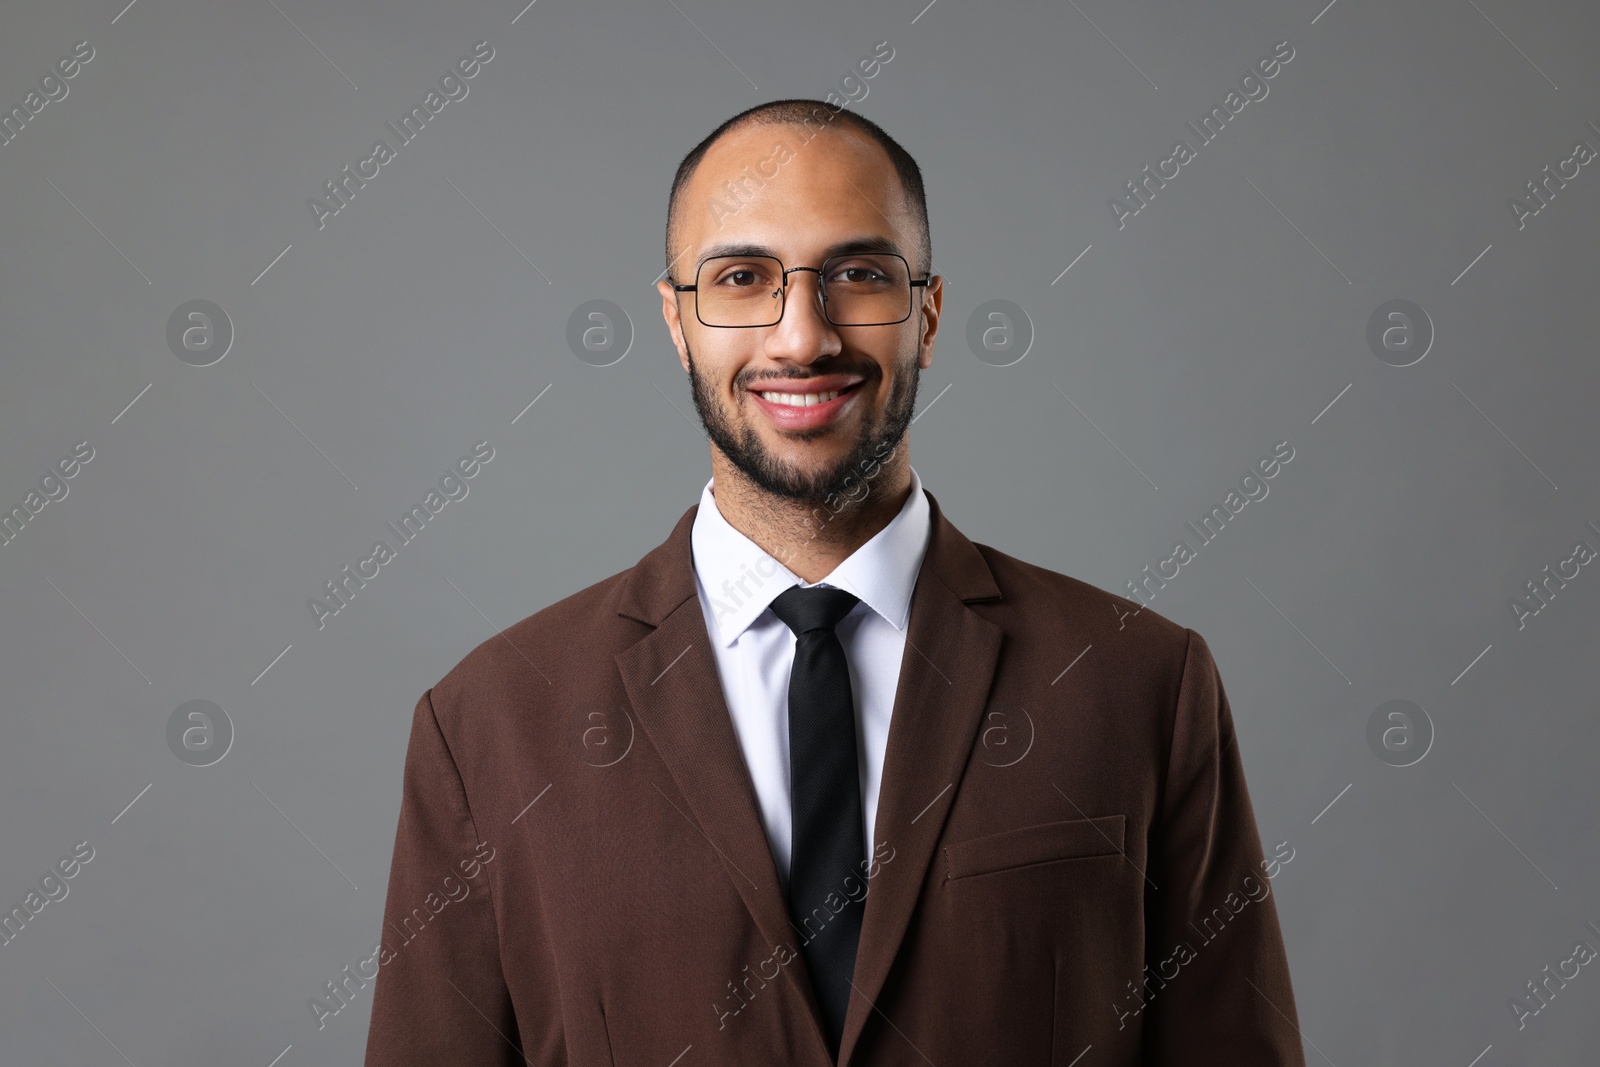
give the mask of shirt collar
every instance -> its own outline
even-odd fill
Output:
[[[721,642],[729,646],[765,611],[775,597],[794,585],[808,585],[733,526],[720,514],[712,490],[714,478],[705,484],[691,532],[692,556],[700,597],[710,610]],[[911,492],[895,518],[815,585],[833,586],[850,592],[900,631],[908,622],[910,601],[931,531],[930,509],[917,472],[911,468]]]

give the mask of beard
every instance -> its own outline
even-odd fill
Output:
[[[765,446],[752,425],[724,412],[712,384],[699,372],[685,338],[693,400],[705,430],[714,444],[736,467],[764,491],[775,496],[806,503],[821,502],[844,493],[862,478],[861,473],[898,446],[912,420],[920,374],[915,358],[897,362],[891,379],[889,405],[880,415],[866,420],[847,454],[821,469],[808,472],[782,460]],[[828,373],[856,371],[864,376],[863,386],[880,374],[877,365],[869,361],[858,367],[840,365],[835,359],[822,371],[792,378],[799,380]],[[810,440],[835,431],[826,427],[791,435],[800,440]],[[735,387],[743,385],[736,376]]]

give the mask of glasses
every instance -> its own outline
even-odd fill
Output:
[[[815,272],[826,320],[837,326],[893,325],[909,319],[913,306],[913,289],[929,285],[929,279],[912,279],[906,259],[894,253],[867,253],[830,257],[820,268],[802,267],[785,268],[778,258],[765,256],[724,256],[709,258],[699,266],[694,285],[673,284],[674,291],[695,293],[697,318],[703,325],[724,328],[745,328],[777,325],[784,312],[788,275],[798,271]]]

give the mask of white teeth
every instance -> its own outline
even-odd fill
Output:
[[[841,391],[832,391],[817,393],[799,394],[772,392],[766,392],[761,395],[769,402],[786,406],[805,407],[827,402],[839,396]]]

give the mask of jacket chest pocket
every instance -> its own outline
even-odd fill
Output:
[[[943,850],[948,881],[1068,860],[1123,854],[1126,816],[1116,814],[1092,818],[1042,823],[945,845]]]

